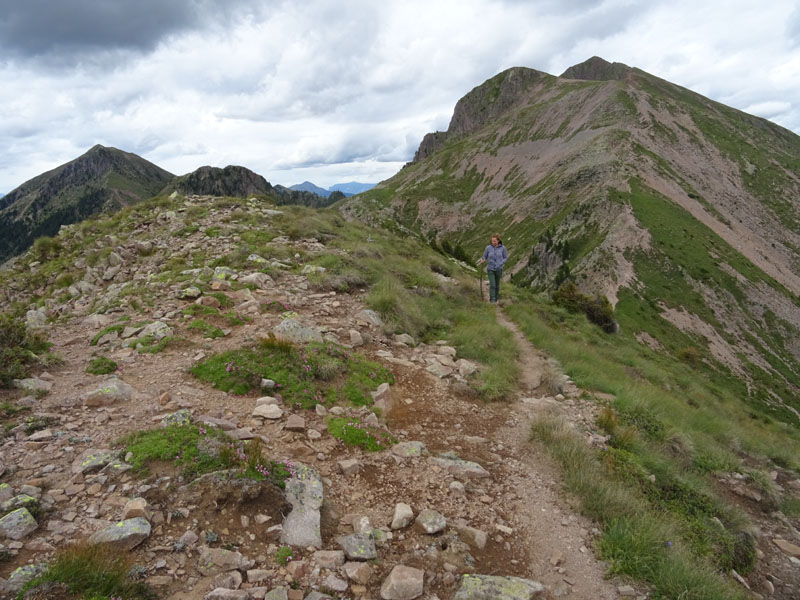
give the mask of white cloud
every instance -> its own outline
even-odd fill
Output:
[[[506,0],[350,2],[271,2],[262,10],[243,0],[222,11],[218,2],[207,0],[191,3],[200,13],[186,16],[173,12],[160,34],[122,40],[91,38],[82,48],[74,31],[61,32],[79,47],[68,66],[57,70],[38,54],[26,56],[22,45],[0,63],[5,102],[0,104],[0,190],[6,192],[30,178],[75,157],[97,142],[137,153],[179,175],[203,165],[242,164],[260,173],[272,182],[288,185],[307,179],[324,186],[348,180],[376,181],[390,176],[409,159],[426,132],[446,128],[456,100],[491,76],[510,66],[528,66],[556,74],[594,55],[626,63],[800,131],[800,48],[797,43],[797,13],[791,0],[753,6],[749,1],[711,2],[622,0],[557,2],[553,0],[526,2]]]

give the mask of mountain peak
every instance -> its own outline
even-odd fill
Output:
[[[473,89],[460,99],[457,103],[447,131],[427,134],[423,140],[413,160],[415,162],[420,161],[434,152],[452,138],[470,134],[493,121],[523,99],[527,90],[533,85],[548,78],[554,79],[550,74],[526,67],[512,67],[499,73]]]
[[[560,78],[599,81],[620,80],[625,78],[632,68],[622,63],[611,63],[598,56],[593,56],[584,62],[571,66],[560,75]]]

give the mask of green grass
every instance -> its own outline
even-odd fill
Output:
[[[289,546],[281,546],[276,552],[275,556],[275,560],[278,565],[283,567],[287,565],[289,561],[294,560],[294,553],[293,549]]]
[[[28,330],[22,319],[8,314],[0,314],[0,388],[10,387],[14,379],[21,379],[29,377],[31,368],[37,364],[45,365],[54,363],[56,358],[50,351],[51,345],[44,337]]]
[[[116,362],[111,359],[106,357],[99,356],[92,359],[86,369],[87,373],[95,375],[102,375],[112,373],[116,371],[118,366]]]
[[[114,324],[104,328],[95,335],[90,342],[90,346],[96,346],[101,338],[106,335],[112,333],[120,333],[124,330],[125,326],[124,324]]]
[[[220,430],[193,425],[173,425],[165,428],[136,432],[120,441],[126,451],[132,452],[133,456],[131,463],[135,471],[146,474],[151,463],[158,461],[169,461],[174,463],[186,479],[190,480],[204,473],[231,468],[235,465],[234,455],[230,447],[230,441]]]
[[[198,316],[219,315],[219,310],[211,306],[202,305],[198,304],[191,304],[183,309],[182,310],[182,314],[189,316]]]
[[[218,389],[236,394],[246,394],[260,389],[260,380],[266,378],[275,381],[287,403],[306,408],[312,408],[317,404],[331,405],[342,402],[358,405],[372,405],[370,393],[384,382],[394,383],[392,373],[379,364],[368,360],[362,356],[330,343],[324,344],[313,343],[303,348],[268,337],[252,347],[228,351],[212,356],[194,366],[191,371],[196,377],[211,384]]]
[[[516,301],[504,309],[533,344],[558,360],[571,378],[584,390],[614,394],[597,421],[610,437],[606,450],[597,454],[563,425],[539,424],[536,434],[563,466],[566,488],[580,500],[582,510],[603,525],[602,555],[612,563],[612,571],[650,582],[664,597],[729,598],[717,574],[733,569],[746,574],[755,564],[755,549],[747,516],[716,494],[716,474],[734,471],[745,472],[769,505],[787,501],[775,494],[771,479],[766,475],[771,461],[799,473],[800,433],[782,424],[760,416],[741,398],[746,397],[741,381],[692,361],[682,362],[637,342],[632,335],[608,335],[593,327],[581,316],[572,314],[528,293],[516,292]],[[763,467],[743,470],[742,455]]]
[[[48,582],[67,584],[72,594],[79,598],[92,599],[123,598],[127,600],[152,600],[157,597],[144,582],[131,581],[128,575],[132,565],[131,559],[128,555],[109,551],[107,547],[100,545],[89,545],[85,543],[77,543],[59,551],[49,565],[44,573],[26,584],[17,597],[21,599],[26,591]]]
[[[150,335],[132,340],[129,344],[129,347],[137,349],[138,352],[144,354],[156,354],[162,352],[168,347],[182,344],[186,342],[180,338],[172,336],[167,336],[159,340],[155,336]]]
[[[210,339],[214,339],[224,337],[224,332],[219,328],[201,319],[196,319],[189,323],[188,329],[195,330],[205,338]]]
[[[604,452],[591,449],[576,431],[562,417],[544,416],[533,424],[533,436],[547,447],[563,470],[566,489],[578,498],[582,511],[601,524],[602,533],[598,548],[601,558],[610,562],[610,573],[630,576],[648,582],[662,598],[690,598],[706,600],[743,599],[744,595],[717,573],[711,561],[701,558],[684,543],[683,522],[679,516],[652,508],[643,494],[630,485],[624,485],[625,477],[643,469],[629,466],[620,470],[609,467],[609,459]]]
[[[286,479],[291,476],[291,465],[264,457],[262,441],[257,438],[248,442],[233,441],[218,429],[201,424],[191,425],[176,425],[134,433],[119,441],[126,452],[133,452],[131,463],[135,472],[141,475],[148,475],[152,465],[164,462],[172,463],[186,480],[192,480],[203,474],[221,470],[236,469],[240,471],[240,476],[262,481],[267,480],[282,488]]]
[[[787,517],[791,518],[795,518],[800,517],[800,498],[791,496],[786,496],[782,501],[780,505],[780,509]]]
[[[387,449],[396,443],[396,439],[383,429],[366,424],[358,418],[338,417],[330,417],[328,421],[328,432],[334,437],[340,440],[347,445],[361,448],[368,451],[381,451]]]

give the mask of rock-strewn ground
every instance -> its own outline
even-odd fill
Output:
[[[597,600],[637,594],[622,582],[608,582],[592,548],[598,530],[574,511],[563,496],[557,471],[543,451],[529,442],[530,419],[544,410],[559,411],[586,433],[589,442],[603,441],[592,432],[595,406],[565,377],[563,395],[549,396],[541,381],[548,360],[531,347],[498,310],[498,319],[515,332],[522,374],[520,388],[507,403],[485,404],[464,383],[475,365],[461,360],[448,340],[417,346],[409,336],[386,336],[359,294],[314,291],[306,275],[283,273],[275,280],[254,269],[219,271],[211,283],[234,302],[234,310],[252,320],[225,330],[223,337],[211,340],[189,330],[180,310],[194,302],[214,304],[211,298],[188,284],[156,287],[158,301],[145,319],[151,336],[172,334],[190,341],[155,354],[141,354],[128,343],[143,334],[140,315],[124,306],[101,316],[89,309],[119,295],[118,277],[149,286],[156,263],[134,262],[135,253],[174,243],[163,239],[126,245],[109,255],[109,265],[87,268],[87,278],[76,284],[72,302],[48,309],[74,318],[48,327],[47,335],[65,362],[39,375],[34,386],[50,390],[34,396],[4,392],[4,399],[30,409],[25,418],[37,420],[37,431],[26,431],[25,422],[10,432],[0,446],[0,502],[11,502],[3,549],[8,559],[0,564],[0,575],[16,586],[64,545],[87,538],[130,551],[144,578],[165,597],[182,599],[221,598],[409,598],[566,597]],[[393,371],[395,385],[375,392],[383,409],[381,423],[399,442],[394,447],[373,454],[345,446],[327,432],[326,409],[302,410],[283,402],[223,393],[191,376],[189,368],[212,353],[240,347],[271,333],[288,319],[298,325],[279,329],[289,335],[321,337],[352,347]],[[147,480],[134,476],[116,440],[128,433],[160,426],[165,417],[184,418],[187,412],[193,423],[219,426],[238,439],[262,438],[266,454],[290,464],[294,475],[286,491],[224,473],[208,474],[187,486],[172,464],[155,464]],[[121,366],[113,377],[90,376],[84,372],[97,348]],[[311,256],[325,248],[317,240],[281,240],[283,256]],[[132,324],[90,343],[104,327],[130,312]],[[368,408],[344,407],[329,410],[379,423]],[[292,560],[282,567],[275,558],[283,544],[294,544]],[[235,246],[225,238],[211,238],[208,252],[223,252]],[[231,291],[231,276],[253,282],[255,289]],[[292,314],[260,310],[276,301]],[[151,229],[176,217],[154,218]],[[200,246],[191,236],[183,248]]]

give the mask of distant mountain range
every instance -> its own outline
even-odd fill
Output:
[[[291,186],[287,189],[298,191],[302,191],[311,192],[324,197],[328,197],[333,191],[340,191],[347,197],[355,195],[369,190],[375,187],[376,183],[365,183],[357,182],[339,183],[335,184],[327,189],[318,186],[306,180],[305,182]]]

